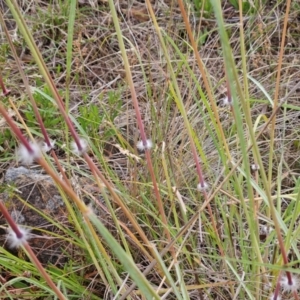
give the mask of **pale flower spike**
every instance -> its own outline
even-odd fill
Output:
[[[29,142],[29,144],[32,150],[32,152],[29,152],[27,148],[22,144],[20,146],[16,151],[17,161],[22,163],[23,164],[31,165],[36,159],[40,158],[41,154],[41,150],[38,144],[31,142]]]
[[[252,164],[251,166],[251,170],[256,171],[260,169],[259,165],[255,164]]]
[[[71,148],[73,153],[80,156],[86,152],[88,148],[88,144],[86,140],[80,138],[79,141],[82,149],[78,149],[78,147],[75,141],[72,141],[71,144]]]
[[[149,139],[146,140],[146,144],[145,146],[142,140],[137,143],[137,148],[141,151],[150,150],[153,146],[153,144],[151,140]]]
[[[203,184],[199,183],[197,186],[197,190],[201,192],[202,192],[208,189],[209,186],[208,185],[206,182],[203,182]]]
[[[232,99],[229,99],[227,95],[223,100],[223,106],[232,106]]]
[[[283,289],[284,290],[290,292],[296,292],[300,287],[300,285],[299,278],[292,276],[292,284],[289,283],[288,278],[287,276],[283,277],[282,277],[280,281],[281,286]]]
[[[18,238],[15,232],[10,228],[8,229],[7,238],[8,245],[11,249],[14,248],[18,248],[26,243],[30,238],[30,230],[26,228],[19,226],[19,230],[22,234],[22,238]]]
[[[50,151],[50,150],[54,148],[55,144],[56,141],[54,140],[50,140],[50,146],[48,146],[46,142],[43,142],[42,149],[42,151],[46,153]]]

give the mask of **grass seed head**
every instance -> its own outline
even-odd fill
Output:
[[[292,276],[292,282],[289,282],[288,278],[289,277],[285,276],[281,278],[280,283],[281,286],[283,290],[289,292],[293,292],[297,291],[300,287],[300,283],[299,278],[295,277],[297,276]]]
[[[149,139],[146,140],[146,144],[145,146],[142,140],[137,143],[137,148],[141,151],[150,150],[153,146],[153,144],[151,140]]]
[[[17,160],[17,161],[22,163],[23,164],[29,165],[31,164],[37,159],[41,156],[41,150],[39,145],[35,143],[31,142],[29,142],[29,143],[31,150],[30,152],[22,143],[16,152]]]
[[[30,239],[30,230],[21,226],[19,226],[19,231],[20,231],[22,235],[21,238],[18,238],[15,232],[10,228],[8,230],[7,237],[7,241],[10,248],[18,248],[21,246]]]
[[[199,183],[197,186],[197,190],[201,192],[202,192],[208,189],[209,185],[204,181],[203,183]]]
[[[232,98],[227,96],[223,99],[223,106],[232,106],[233,102],[232,104]]]
[[[254,171],[256,171],[260,169],[259,165],[255,164],[252,164],[251,166],[251,170]]]
[[[81,138],[79,140],[81,148],[80,150],[78,147],[78,146],[75,141],[72,141],[71,144],[71,148],[73,153],[80,156],[84,154],[87,150],[88,148],[88,144],[86,140]]]
[[[50,140],[50,146],[46,144],[48,143],[44,142],[43,141],[42,150],[42,151],[46,153],[50,151],[50,150],[54,148],[55,144],[55,140]]]

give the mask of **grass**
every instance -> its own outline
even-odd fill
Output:
[[[46,211],[40,213],[57,228],[54,232],[27,224],[23,225],[59,242],[66,264],[41,264],[36,258],[39,249],[33,248],[31,241],[10,216],[10,208],[0,204],[3,216],[15,233],[19,249],[8,249],[4,235],[0,250],[1,274],[0,296],[6,299],[277,299],[298,299],[299,233],[299,147],[298,60],[297,3],[278,1],[272,6],[264,1],[167,1],[163,3],[141,2],[84,2],[54,0],[50,3],[20,2],[8,1],[1,15],[2,24],[0,56],[3,67],[1,74],[3,95],[0,108],[0,160],[2,173],[16,163],[15,151],[22,143],[31,159],[35,154],[34,168],[43,170],[53,178],[64,202],[68,225],[50,217]],[[27,139],[55,140],[55,147],[46,154],[36,153]],[[3,185],[1,192],[15,193],[13,187]],[[2,231],[9,226],[1,222]]]

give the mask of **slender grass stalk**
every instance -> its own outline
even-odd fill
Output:
[[[77,0],[72,0],[70,1],[69,2],[69,13],[68,22],[67,43],[66,64],[66,73],[65,94],[65,108],[66,112],[69,112],[70,90],[70,83],[71,73],[73,46],[74,27],[75,23],[76,12]],[[66,144],[69,145],[69,143],[68,126],[65,126],[65,134]],[[69,160],[70,158],[68,155],[67,159]]]
[[[248,111],[250,111],[249,98],[247,70],[247,63],[246,61],[247,57],[245,47],[245,42],[243,24],[244,24],[243,19],[243,4],[242,0],[239,0],[239,11],[240,27],[239,25],[240,33],[241,56],[242,60],[243,81],[244,85],[243,92],[245,98]],[[253,230],[255,234],[253,234],[252,239],[257,246],[255,247],[256,251],[256,256],[259,257],[259,260],[262,264],[263,259],[259,250],[259,241],[257,241],[259,235],[258,232],[259,232],[257,214],[257,207],[254,200],[254,195],[253,188],[249,181],[248,186],[248,190],[250,191],[249,195],[251,206],[251,210],[250,214],[254,214],[255,217],[252,223],[248,223],[252,225],[251,231]],[[260,268],[261,267],[257,267],[252,270],[253,273],[252,278],[253,281],[256,281],[256,294],[255,298],[257,299],[259,298],[260,290],[261,278],[264,278],[266,281],[266,276],[260,276],[260,271],[262,274],[266,274],[266,270],[264,267]],[[245,210],[246,206],[243,197],[243,204]],[[228,87],[230,90],[230,85],[228,81]],[[247,176],[252,175],[248,172]],[[256,175],[258,178],[258,174],[256,171]],[[247,164],[245,168],[248,168]],[[256,259],[253,256],[252,259]]]
[[[291,1],[289,0],[288,0],[286,6],[286,7],[283,30],[282,29],[281,43],[279,55],[278,60],[277,76],[276,81],[274,98],[273,103],[273,112],[277,109],[279,94],[280,83],[281,77],[281,72],[283,60],[283,57],[285,49],[285,41],[287,30],[288,21],[290,10]],[[270,148],[268,176],[268,181],[269,185],[271,185],[273,172],[273,160],[274,144],[275,130],[276,118],[276,114],[275,117],[272,119],[270,131]],[[288,277],[290,282],[292,282],[292,278],[291,278],[290,274],[287,274]],[[276,291],[277,293],[277,289],[276,287]]]
[[[69,3],[69,11],[68,26],[67,43],[66,64],[66,87],[65,92],[66,90],[65,103],[65,107],[66,111],[69,111],[69,104],[70,96],[69,92],[71,73],[72,60],[72,56],[74,29],[76,13],[77,0],[71,0]]]
[[[280,281],[281,277],[279,272],[278,278],[277,276],[277,281],[275,289],[274,294],[273,294],[271,299],[275,300],[279,299],[280,296],[279,295],[281,286]]]
[[[278,102],[280,85],[281,77],[281,72],[283,60],[283,57],[285,49],[285,40],[287,32],[287,28],[290,10],[291,2],[291,0],[286,1],[286,7],[284,20],[284,24],[281,37],[281,43],[279,55],[278,60],[277,76],[276,81],[274,98],[273,103],[273,111],[277,108]],[[270,135],[270,144],[269,142],[270,148],[269,163],[268,176],[268,180],[269,184],[271,184],[273,171],[273,161],[274,145],[275,127],[276,119],[276,115],[271,122]]]

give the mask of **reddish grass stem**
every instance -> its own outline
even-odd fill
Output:
[[[5,96],[8,96],[9,95],[11,91],[8,89],[6,87],[4,83],[1,74],[0,76],[0,86],[3,92],[4,97]]]
[[[18,138],[21,142],[26,148],[30,154],[34,154],[34,151],[30,145],[28,141],[24,136],[20,130],[16,125],[12,119],[11,119],[6,111],[2,105],[0,103],[0,112],[3,116],[10,127],[14,133]]]
[[[15,233],[18,239],[22,239],[23,235],[19,228],[12,218],[11,216],[2,202],[1,200],[0,203],[0,209],[4,217],[11,228]]]
[[[281,287],[280,282],[281,277],[280,274],[279,274],[276,285],[275,290],[273,294],[273,296],[271,300],[275,300],[279,299],[280,287]]]

